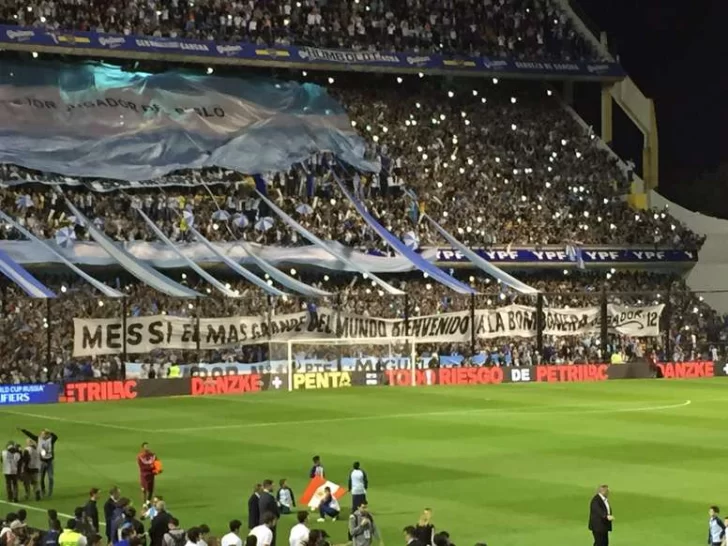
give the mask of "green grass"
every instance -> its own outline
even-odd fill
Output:
[[[589,500],[599,482],[610,483],[615,520],[614,544],[676,546],[704,543],[708,504],[728,504],[728,449],[724,437],[728,425],[726,381],[718,379],[674,382],[637,381],[573,384],[529,384],[419,389],[362,388],[331,391],[256,394],[231,397],[149,399],[126,402],[20,407],[0,413],[0,425],[6,439],[22,440],[16,426],[34,429],[50,426],[58,433],[55,499],[31,505],[71,513],[92,485],[106,490],[114,482],[138,505],[139,495],[135,458],[140,442],[149,441],[166,466],[157,488],[185,527],[206,522],[219,537],[232,517],[245,521],[246,500],[255,481],[287,477],[297,496],[305,486],[312,454],[321,454],[329,478],[345,485],[351,463],[359,459],[370,476],[370,506],[388,544],[402,544],[401,527],[414,523],[423,506],[433,508],[437,528],[449,530],[456,545],[467,546],[483,540],[494,546],[560,546],[590,543],[586,526]],[[345,522],[325,523],[336,544],[346,541]],[[279,523],[279,546],[286,546],[293,515]],[[46,521],[41,512],[32,512],[33,523]]]

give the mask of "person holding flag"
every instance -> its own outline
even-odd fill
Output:
[[[317,521],[320,522],[325,522],[325,517],[327,516],[331,517],[333,521],[337,521],[340,511],[340,506],[338,500],[333,495],[330,487],[326,486],[325,489],[325,494],[319,505],[319,512],[320,516]]]
[[[157,458],[154,452],[151,451],[147,442],[141,444],[141,451],[137,457],[137,461],[140,473],[140,482],[142,494],[142,505],[152,500],[154,491],[155,479],[156,474],[161,473],[161,463]]]

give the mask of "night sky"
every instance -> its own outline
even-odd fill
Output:
[[[619,54],[622,65],[644,93],[655,100],[660,148],[660,192],[673,200],[694,210],[699,209],[728,218],[728,173],[717,174],[719,167],[728,168],[728,31],[725,27],[726,0],[692,0],[688,2],[657,0],[576,0],[593,24],[607,33],[611,50]],[[704,192],[696,192],[696,181],[712,179],[713,187]],[[721,192],[714,185],[721,181],[724,188]]]

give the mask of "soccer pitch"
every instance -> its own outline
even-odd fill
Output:
[[[414,523],[423,507],[432,507],[437,528],[449,531],[454,544],[465,546],[484,541],[493,546],[561,546],[591,543],[587,529],[588,503],[598,483],[609,483],[615,517],[614,544],[676,546],[705,543],[708,505],[728,505],[728,448],[722,445],[728,395],[725,379],[684,381],[633,380],[574,384],[519,384],[474,387],[376,388],[284,393],[271,392],[225,397],[146,399],[119,402],[17,407],[0,411],[0,423],[7,439],[24,440],[15,427],[38,429],[48,427],[58,433],[55,498],[28,505],[72,514],[73,508],[84,503],[90,486],[100,487],[104,493],[115,483],[139,506],[138,472],[135,459],[141,441],[148,441],[165,465],[156,487],[185,528],[207,522],[216,537],[225,533],[229,519],[246,520],[247,499],[255,482],[287,477],[297,497],[307,485],[311,456],[320,454],[329,479],[345,486],[352,461],[360,460],[370,479],[369,504],[387,544],[403,544],[402,527]],[[335,544],[346,542],[346,513],[342,521],[316,524],[314,514],[309,526],[327,528]],[[278,546],[285,546],[295,516],[284,516],[279,524]],[[46,526],[44,513],[31,511],[31,523]],[[347,513],[349,494],[341,500]],[[5,502],[2,513],[12,510]]]

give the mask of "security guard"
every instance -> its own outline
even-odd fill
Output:
[[[58,541],[59,546],[87,546],[87,538],[80,533],[76,531],[76,519],[69,519],[66,527],[60,535]]]
[[[181,369],[179,365],[177,364],[173,364],[169,367],[168,374],[168,378],[180,378],[181,376]]]

